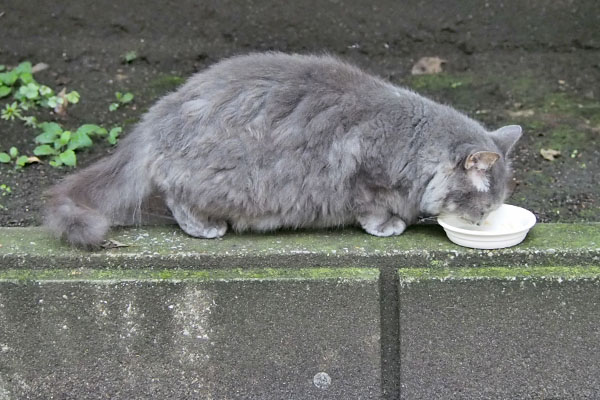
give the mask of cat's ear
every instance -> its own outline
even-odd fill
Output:
[[[485,151],[479,151],[469,155],[465,161],[464,167],[468,170],[474,170],[485,171],[490,169],[496,161],[500,158],[500,154],[495,152]]]
[[[492,138],[496,144],[498,146],[505,156],[508,154],[514,145],[522,135],[522,128],[518,125],[509,125],[501,128],[491,133]]]

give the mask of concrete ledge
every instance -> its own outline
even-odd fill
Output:
[[[586,224],[538,224],[521,245],[508,249],[485,251],[462,248],[449,242],[440,226],[413,226],[403,236],[391,238],[376,238],[357,230],[280,232],[269,234],[228,235],[218,240],[201,240],[189,237],[176,227],[165,227],[145,229],[129,229],[113,232],[111,238],[130,247],[93,252],[72,249],[50,237],[40,228],[0,228],[0,257],[4,269],[73,268],[84,266],[88,268],[208,268],[279,268],[286,265],[297,267],[360,267],[373,265],[379,268],[414,267],[542,266],[549,265],[596,265],[600,259],[600,223]]]

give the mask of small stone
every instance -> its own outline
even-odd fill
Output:
[[[411,74],[414,75],[433,74],[437,74],[442,72],[442,66],[447,61],[438,57],[421,57],[413,66],[411,70]]]
[[[318,372],[313,378],[313,382],[316,387],[320,389],[327,389],[331,384],[331,378],[327,373],[323,372]]]

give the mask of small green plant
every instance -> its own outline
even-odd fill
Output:
[[[112,145],[114,145],[116,144],[118,140],[118,136],[122,133],[122,128],[117,126],[118,127],[113,127],[109,132],[107,137],[107,141]]]
[[[93,145],[92,137],[96,136],[103,137],[112,145],[116,144],[122,131],[122,127],[116,126],[109,130],[94,124],[84,124],[75,130],[66,130],[56,122],[40,122],[33,116],[25,115],[26,111],[38,107],[52,108],[56,114],[66,115],[66,108],[68,104],[77,104],[80,99],[79,93],[75,91],[67,92],[65,88],[57,94],[50,87],[37,83],[33,76],[33,70],[30,62],[23,62],[13,69],[7,70],[4,65],[0,65],[0,99],[12,95],[14,101],[8,102],[4,107],[0,107],[0,118],[9,121],[17,119],[22,121],[26,125],[42,131],[34,138],[37,145],[34,150],[35,156],[20,155],[17,147],[11,147],[8,152],[0,152],[0,163],[9,164],[14,163],[17,169],[29,164],[42,161],[37,156],[50,158],[49,164],[55,167],[64,166],[76,166],[77,162],[76,151]],[[116,92],[115,96],[117,100],[116,107],[132,102],[134,97],[132,93],[126,93]]]
[[[8,195],[12,193],[12,190],[9,186],[5,184],[0,184],[0,193],[3,197],[4,196]]]
[[[134,50],[133,50],[125,53],[125,54],[123,57],[124,62],[128,64],[131,63],[138,58],[137,52]]]
[[[39,162],[39,159],[30,157],[25,155],[19,155],[19,150],[14,146],[10,148],[8,153],[4,152],[0,152],[0,163],[5,163],[5,164],[14,162],[16,168],[21,168],[28,164],[35,162]]]
[[[117,102],[114,102],[109,105],[109,111],[116,111],[122,105],[128,104],[129,103],[133,100],[134,96],[131,92],[121,93],[123,92],[116,92],[115,95]]]
[[[1,118],[7,120],[13,120],[16,118],[20,119],[23,118],[21,111],[22,111],[18,103],[16,102],[11,103],[13,104],[6,104],[4,109],[2,111]]]
[[[43,132],[35,138],[36,143],[40,144],[34,149],[35,156],[51,156],[50,165],[57,167],[64,165],[73,167],[76,166],[77,159],[75,151],[79,149],[93,146],[92,136],[107,137],[107,141],[112,144],[116,144],[118,136],[123,129],[119,127],[114,127],[110,131],[100,126],[92,124],[85,124],[81,126],[74,132],[68,130],[64,130],[60,125],[54,122],[44,122],[39,125]]]
[[[47,108],[52,108],[57,111],[64,110],[69,103],[75,104],[78,103],[80,96],[78,92],[72,91],[68,93],[64,90],[57,94],[50,87],[40,84],[33,78],[31,62],[23,62],[13,69],[5,72],[0,73],[0,98],[4,98],[12,94],[15,102],[6,105],[2,113],[1,117],[6,120],[22,119],[27,123],[26,117],[23,116],[22,111],[26,111],[35,106],[39,106]]]
[[[4,184],[0,184],[0,195],[4,197],[5,196],[10,195],[12,192],[12,190],[8,185]],[[0,209],[6,209],[6,207],[4,205],[0,204]]]

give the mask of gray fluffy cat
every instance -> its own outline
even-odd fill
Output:
[[[138,224],[151,203],[162,202],[183,230],[193,237],[214,238],[223,236],[227,229],[267,231],[282,227],[326,227],[360,224],[366,232],[378,236],[399,235],[421,215],[457,214],[476,223],[504,202],[510,173],[506,156],[521,134],[521,127],[512,125],[489,133],[480,124],[451,108],[434,102],[368,74],[333,57],[264,53],[236,57],[225,60],[194,76],[181,88],[158,101],[110,156],[67,178],[50,190],[45,224],[55,234],[78,246],[88,247],[100,244],[111,226]]]

